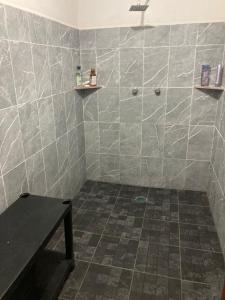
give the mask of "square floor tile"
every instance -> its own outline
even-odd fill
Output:
[[[73,227],[77,230],[82,231],[86,231],[99,234],[103,234],[102,233],[105,227],[107,221],[109,217],[109,213],[100,213],[92,211],[81,209],[80,209],[74,218],[73,223]]]
[[[187,191],[188,190],[184,191],[179,191],[179,203],[183,205],[183,204],[190,205],[209,206],[209,203],[208,198],[206,192],[191,191]]]
[[[209,285],[199,283],[195,283],[186,281],[182,281],[182,299],[185,300],[219,300],[221,296],[221,290],[218,290],[217,287],[213,287]]]
[[[115,205],[116,200],[116,196],[108,195],[102,195],[104,194],[98,195],[94,195],[90,193],[82,193],[81,195],[80,193],[79,199],[83,201],[82,207],[80,208],[84,209],[91,210],[98,212],[111,212]]]
[[[179,246],[179,228],[178,223],[155,220],[149,219],[144,219],[143,228],[141,236],[141,239],[153,243],[158,243],[162,244],[169,245]]]
[[[70,273],[69,277],[66,282],[58,298],[60,300],[74,300],[80,287],[86,273],[89,265],[87,262],[77,261],[76,262],[74,271]]]
[[[174,279],[142,273],[134,272],[134,275],[131,289],[130,300],[168,300],[166,299],[173,300],[181,300],[181,285],[180,280]]]
[[[133,269],[137,252],[138,245],[138,241],[127,239],[123,239],[106,236],[102,236],[102,237],[96,251],[94,256],[93,261],[94,262],[105,265],[109,265],[131,269]]]
[[[128,216],[143,217],[145,212],[146,204],[147,203],[138,203],[131,199],[125,198],[118,198],[114,209],[112,213],[112,215],[121,216],[123,215]]]
[[[149,201],[151,204],[151,200],[159,200],[163,201],[164,200],[169,200],[171,204],[178,204],[178,194],[177,190],[171,189],[152,188],[151,188],[149,190]]]
[[[123,185],[121,186],[120,195],[119,193],[120,197],[122,197],[132,199],[133,199],[140,196],[145,197],[149,196],[148,195],[148,190],[150,190],[146,187],[131,186],[127,185]]]
[[[84,281],[76,298],[76,300],[107,300],[128,300],[129,296],[130,287],[132,278],[132,272],[128,270],[124,270],[122,269],[103,266],[91,264]]]
[[[80,196],[75,197],[72,201],[72,206],[74,210],[75,211],[76,211],[83,205],[84,201],[83,200],[78,197]]]
[[[192,224],[180,224],[180,239],[181,247],[194,248],[192,249],[207,250],[212,251],[221,252],[220,244],[216,230],[214,226],[190,225]]]
[[[158,244],[154,244],[148,241],[140,241],[138,251],[135,269],[139,271],[153,274],[162,275],[168,276],[176,278],[180,278],[180,253],[178,247],[162,245]]]
[[[182,275],[182,279],[196,282],[207,283],[211,285],[215,283],[217,284],[224,280],[225,271],[223,255],[219,253],[215,253],[209,252],[190,249],[185,248],[181,248],[181,259]]]
[[[121,185],[120,184],[116,184],[103,182],[96,182],[96,184],[93,188],[91,192],[94,194],[99,195],[113,195],[117,196],[120,190]]]
[[[139,240],[141,235],[143,220],[143,218],[136,218],[132,216],[125,216],[121,215],[123,216],[112,216],[110,217],[108,222],[104,231],[104,235],[108,235],[121,238],[135,239]]]
[[[59,228],[58,226],[58,228],[53,236],[49,242],[47,246],[48,249],[55,249],[56,246],[59,242],[64,234],[64,228],[62,224]]]
[[[178,205],[176,204],[174,204],[174,200],[164,199],[165,200],[159,199],[151,199],[147,205],[146,209],[145,218],[149,218],[154,219],[166,221],[173,221],[177,222],[179,218],[178,209]]]
[[[179,221],[182,223],[196,224],[203,225],[214,225],[214,222],[212,217],[211,212],[209,207],[196,206],[184,205],[180,205],[179,208]]]
[[[81,189],[81,192],[85,192],[87,193],[91,192],[91,191],[96,184],[96,182],[89,180],[85,182]]]

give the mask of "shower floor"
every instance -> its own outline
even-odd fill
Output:
[[[76,268],[67,281],[59,297],[60,300],[73,300],[110,299],[121,300],[125,299],[140,300],[176,300],[180,299],[187,300],[205,300],[220,299],[224,278],[224,262],[217,234],[210,211],[206,193],[199,192],[146,188],[87,181],[73,203],[74,246],[76,261]],[[65,249],[61,227],[51,242],[51,247],[61,251]],[[146,201],[137,201],[139,196],[145,197]]]

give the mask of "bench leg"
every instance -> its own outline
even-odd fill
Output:
[[[71,204],[71,208],[67,215],[65,216],[64,221],[64,227],[65,241],[66,255],[66,259],[69,259],[74,260],[73,242],[73,238],[72,221],[72,206]]]

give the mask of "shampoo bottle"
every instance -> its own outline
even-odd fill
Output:
[[[90,86],[96,86],[97,84],[97,79],[96,72],[94,68],[91,69],[90,78]]]

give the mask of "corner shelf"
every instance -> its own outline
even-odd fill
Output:
[[[79,86],[75,87],[75,90],[79,91],[86,90],[95,90],[103,88],[102,86]]]
[[[195,86],[196,89],[204,90],[208,90],[221,91],[221,92],[225,90],[225,87],[223,86],[219,87],[211,86],[202,86],[198,85],[200,86]]]

